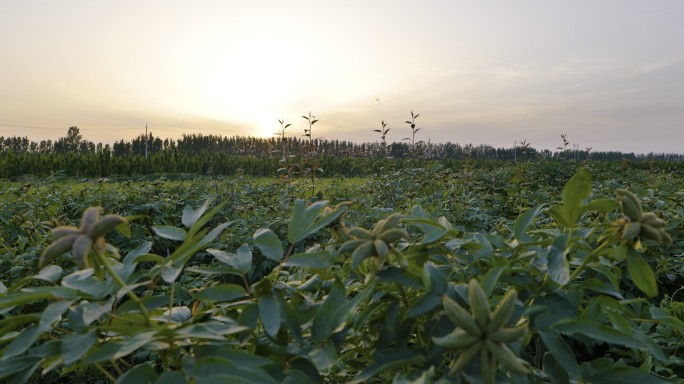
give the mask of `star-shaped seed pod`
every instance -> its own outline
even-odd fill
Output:
[[[52,242],[44,251],[41,256],[39,262],[39,267],[41,268],[48,264],[56,257],[66,252],[70,251],[80,266],[84,268],[89,266],[88,256],[94,248],[99,252],[104,251],[106,243],[103,237],[117,226],[128,222],[125,218],[119,215],[110,214],[100,218],[103,209],[100,207],[90,207],[83,214],[80,228],[69,226],[62,226],[54,228],[50,234]]]
[[[616,198],[619,203],[623,213],[623,218],[617,221],[618,233],[621,241],[629,243],[636,243],[640,238],[653,240],[660,244],[672,244],[672,238],[664,229],[666,222],[658,217],[654,212],[644,212],[641,204],[638,198],[632,193],[623,189],[616,189]]]
[[[444,295],[442,302],[447,315],[458,328],[443,337],[433,337],[433,341],[438,345],[460,352],[458,356],[450,365],[450,374],[456,374],[464,370],[475,356],[479,353],[481,360],[481,370],[484,383],[495,383],[496,361],[504,365],[511,372],[517,374],[525,374],[529,371],[523,360],[516,356],[507,344],[515,341],[528,334],[528,328],[525,323],[511,328],[506,326],[514,311],[518,293],[513,289],[509,290],[501,300],[493,312],[491,312],[487,296],[476,279],[470,279],[468,290],[470,312],[448,297]]]
[[[409,234],[403,229],[397,227],[401,219],[400,215],[396,213],[384,219],[377,222],[372,231],[367,230],[359,227],[354,227],[349,230],[349,235],[353,238],[340,246],[339,253],[351,252],[352,268],[356,269],[364,259],[371,257],[375,258],[376,265],[378,268],[384,264],[394,244],[401,239],[409,239]]]

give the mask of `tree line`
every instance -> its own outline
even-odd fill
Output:
[[[31,141],[26,137],[0,137],[0,177],[14,177],[26,174],[42,176],[61,171],[68,175],[91,177],[107,177],[111,175],[131,175],[155,173],[184,173],[221,174],[228,175],[241,172],[248,174],[270,176],[283,160],[283,154],[295,160],[308,151],[311,143],[294,136],[263,138],[244,136],[232,136],[185,134],[179,139],[161,138],[150,133],[146,135],[142,134],[130,140],[120,140],[110,144],[95,143],[84,139],[76,126],[69,128],[66,136],[55,140]],[[322,139],[317,139],[312,141],[313,149],[327,168],[322,169],[329,174],[354,176],[373,171],[387,158],[400,165],[404,160],[474,160],[529,161],[540,159],[551,159],[583,161],[591,160],[668,161],[683,161],[684,155],[663,153],[638,154],[613,151],[601,152],[588,149],[575,151],[560,148],[556,151],[538,150],[523,141],[522,145],[510,148],[497,148],[487,145],[462,145],[455,143],[408,142],[404,141],[385,144],[378,142],[357,142]]]

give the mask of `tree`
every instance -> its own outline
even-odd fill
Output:
[[[71,152],[75,152],[79,150],[80,144],[82,140],[82,135],[81,135],[78,127],[72,125],[68,130],[65,140],[66,147],[67,151]]]

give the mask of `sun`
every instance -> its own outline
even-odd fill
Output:
[[[280,133],[280,127],[277,119],[265,119],[261,118],[255,126],[254,135],[255,136],[263,138],[280,137],[274,133]]]

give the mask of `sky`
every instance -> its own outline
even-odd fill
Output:
[[[684,153],[684,1],[582,0],[567,2],[536,0],[462,1],[458,0],[236,1],[122,0],[110,2],[86,0],[0,1],[0,136],[21,136],[36,141],[65,137],[69,126],[77,126],[86,140],[108,143],[145,134],[145,124],[155,137],[174,138],[193,133],[269,137],[279,130],[278,118],[292,124],[285,133],[289,136],[303,136],[308,111],[319,118],[312,135],[335,140],[378,141],[382,120],[391,129],[386,140],[398,142],[412,133],[407,123],[412,111],[419,114],[417,140],[509,147],[524,140],[537,149],[554,149],[562,144],[561,134],[580,149]]]

